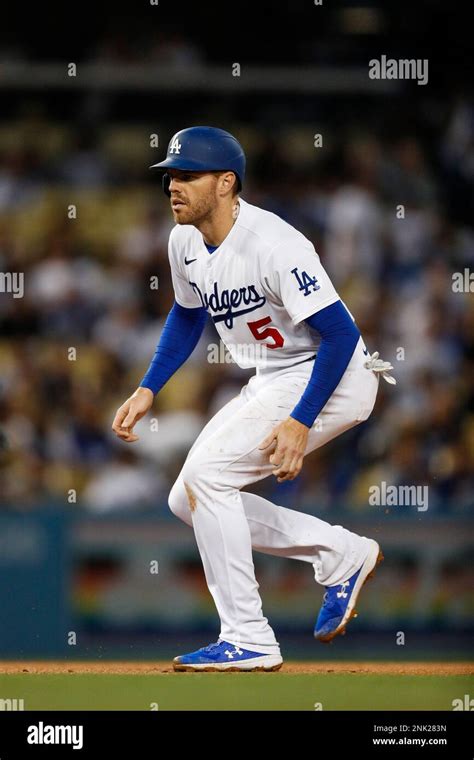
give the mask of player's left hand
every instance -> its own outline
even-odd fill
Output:
[[[269,458],[269,462],[275,466],[276,468],[272,474],[277,477],[277,482],[282,482],[288,480],[292,480],[297,477],[302,468],[304,456],[306,448],[309,431],[308,427],[291,417],[289,417],[277,425],[265,438],[259,446],[260,450],[267,448],[276,440],[276,448]]]

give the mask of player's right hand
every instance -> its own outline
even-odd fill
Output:
[[[154,396],[153,392],[149,388],[139,387],[132,395],[117,411],[112,425],[112,429],[118,437],[126,442],[134,442],[140,439],[133,431],[135,425],[149,410],[153,404]]]

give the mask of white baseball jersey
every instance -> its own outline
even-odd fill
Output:
[[[240,213],[226,238],[214,252],[209,253],[199,230],[192,225],[176,225],[171,232],[169,242],[169,256],[175,299],[182,307],[193,308],[204,306],[211,317],[223,342],[236,363],[243,368],[280,368],[293,365],[316,355],[320,341],[319,335],[302,320],[337,301],[339,297],[312,244],[304,235],[275,214],[250,204],[240,198]]]

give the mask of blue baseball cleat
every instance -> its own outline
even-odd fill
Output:
[[[377,541],[371,540],[371,545],[368,556],[359,570],[346,581],[335,586],[326,586],[326,592],[323,598],[323,604],[320,610],[314,629],[314,637],[324,643],[330,642],[334,637],[340,634],[345,634],[345,628],[350,619],[357,616],[355,605],[360,591],[365,582],[374,575],[376,567],[384,558]]]
[[[238,646],[229,643],[219,638],[218,641],[191,653],[175,657],[173,661],[173,667],[175,671],[271,671],[278,670],[283,662],[281,655],[277,654],[265,654],[243,649]]]

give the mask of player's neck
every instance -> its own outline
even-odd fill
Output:
[[[215,215],[211,218],[205,220],[197,226],[203,236],[205,244],[213,246],[219,246],[225,239],[234,225],[240,210],[239,200],[237,198],[231,208],[226,210],[223,214]]]

